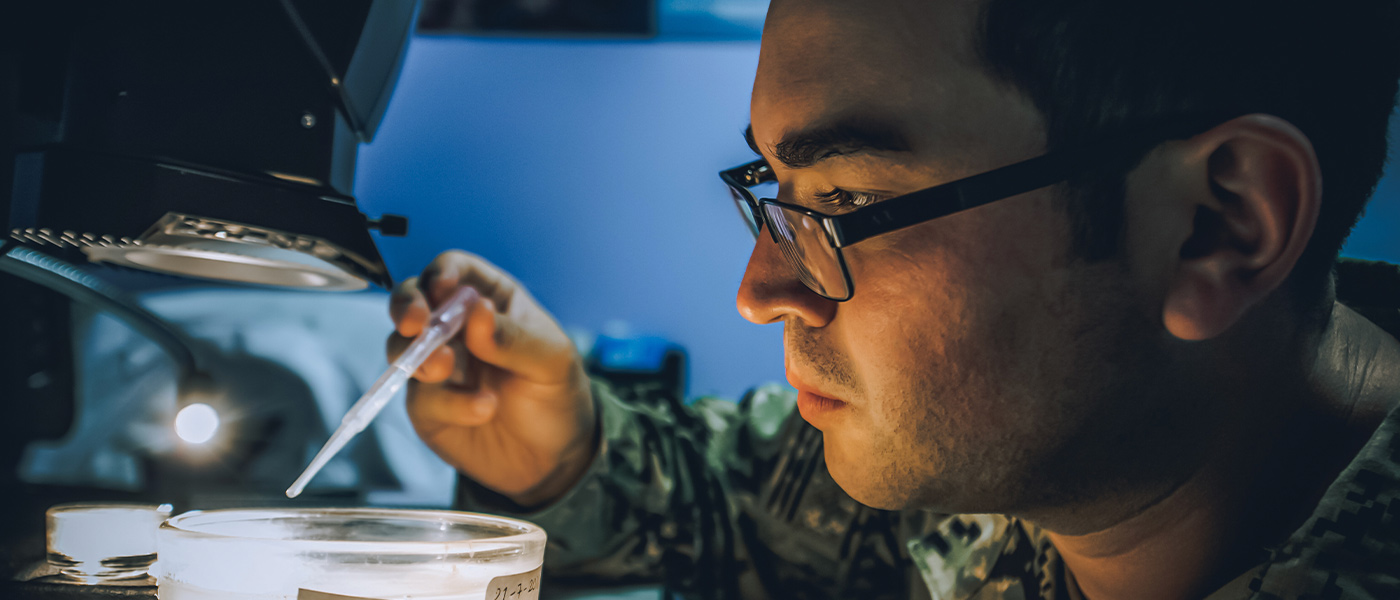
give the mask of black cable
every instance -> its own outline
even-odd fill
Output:
[[[0,240],[0,271],[16,276],[61,293],[75,301],[98,307],[109,312],[157,343],[172,357],[178,367],[182,386],[200,374],[197,361],[185,336],[158,316],[143,307],[121,289],[63,260],[18,244]]]

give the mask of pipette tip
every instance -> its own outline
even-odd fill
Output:
[[[301,495],[309,481],[310,477],[307,477],[305,472],[284,492],[289,499],[293,499]],[[308,470],[307,471],[313,474],[316,472]]]
[[[289,499],[293,499],[299,496],[303,491],[302,486],[294,485],[288,488],[285,492],[285,494]]]
[[[427,328],[371,387],[350,408],[340,425],[302,473],[285,493],[289,499],[298,497],[310,481],[344,446],[370,423],[431,353],[460,331],[471,307],[480,296],[472,287],[463,286],[446,302],[433,311]]]

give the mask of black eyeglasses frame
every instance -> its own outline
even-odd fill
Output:
[[[854,288],[842,249],[871,238],[1063,182],[1080,176],[1106,160],[1107,153],[1115,153],[1120,162],[1124,156],[1140,157],[1153,147],[1168,140],[1190,137],[1228,119],[1209,116],[1205,117],[1181,117],[1163,121],[1156,126],[1140,127],[1136,135],[1119,137],[1115,142],[1092,144],[1052,152],[974,175],[892,198],[840,215],[827,215],[808,208],[768,198],[756,198],[750,188],[765,183],[776,182],[776,175],[765,159],[761,158],[718,173],[734,194],[736,203],[746,202],[748,211],[738,206],[754,237],[766,226],[775,243],[780,243],[764,206],[769,205],[807,215],[820,223],[828,244],[833,248],[845,282],[846,295],[840,299],[812,290],[830,301],[844,302],[853,296]]]

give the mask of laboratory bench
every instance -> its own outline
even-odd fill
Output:
[[[101,585],[85,585],[69,582],[54,574],[40,556],[36,558],[29,552],[30,558],[24,565],[12,570],[0,583],[0,599],[9,600],[100,600],[111,599],[158,600],[155,586],[149,583],[132,582]],[[543,600],[656,600],[661,598],[660,587],[647,585],[613,586],[604,587],[552,584],[547,579],[539,597]],[[42,550],[44,541],[40,539],[25,540],[25,546]]]
[[[7,600],[99,600],[112,599],[157,600],[156,586],[148,584],[102,585],[96,586],[69,583],[52,576],[44,576],[26,581],[8,580],[0,583],[0,598]],[[642,585],[607,587],[588,587],[557,585],[551,586],[547,581],[541,590],[541,600],[656,600],[661,598],[660,588],[653,586]]]
[[[97,600],[112,599],[157,600],[156,589],[153,585],[139,585],[117,586],[113,585],[95,586],[77,585],[54,581],[49,577],[26,582],[8,581],[0,586],[0,597],[9,600]],[[556,586],[556,590],[547,584],[541,590],[541,600],[655,600],[661,597],[659,588],[647,586],[605,587],[606,588],[588,587]]]
[[[44,511],[55,504],[80,500],[107,502],[126,502],[147,500],[137,495],[93,489],[23,485],[7,496],[0,492],[0,512],[10,517],[0,520],[0,600],[96,600],[122,598],[145,600],[157,600],[155,585],[132,583],[104,585],[86,585],[65,581],[45,561],[46,545]],[[656,600],[662,596],[659,586],[648,585],[609,586],[605,587],[572,585],[562,582],[551,582],[547,577],[541,587],[541,600]],[[217,502],[244,505],[254,503],[252,498],[222,498]],[[354,499],[342,497],[339,502],[350,503]],[[315,502],[326,502],[328,498],[320,497]]]

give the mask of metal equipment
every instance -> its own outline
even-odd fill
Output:
[[[0,323],[7,341],[0,359],[0,410],[7,414],[0,449],[0,510],[0,597],[73,597],[74,592],[13,583],[11,570],[42,533],[43,507],[72,499],[135,500],[139,494],[41,488],[20,483],[14,471],[28,442],[63,435],[73,419],[75,374],[69,324],[73,303],[96,304],[159,343],[178,364],[180,396],[197,396],[213,385],[178,332],[128,298],[129,289],[178,285],[190,279],[332,291],[393,284],[370,232],[404,236],[408,223],[400,216],[362,214],[351,195],[358,144],[372,140],[395,83],[416,12],[416,0],[230,0],[205,2],[72,0],[65,2],[18,2],[0,7],[0,22],[11,26],[0,44]],[[145,594],[136,589],[106,595]]]

